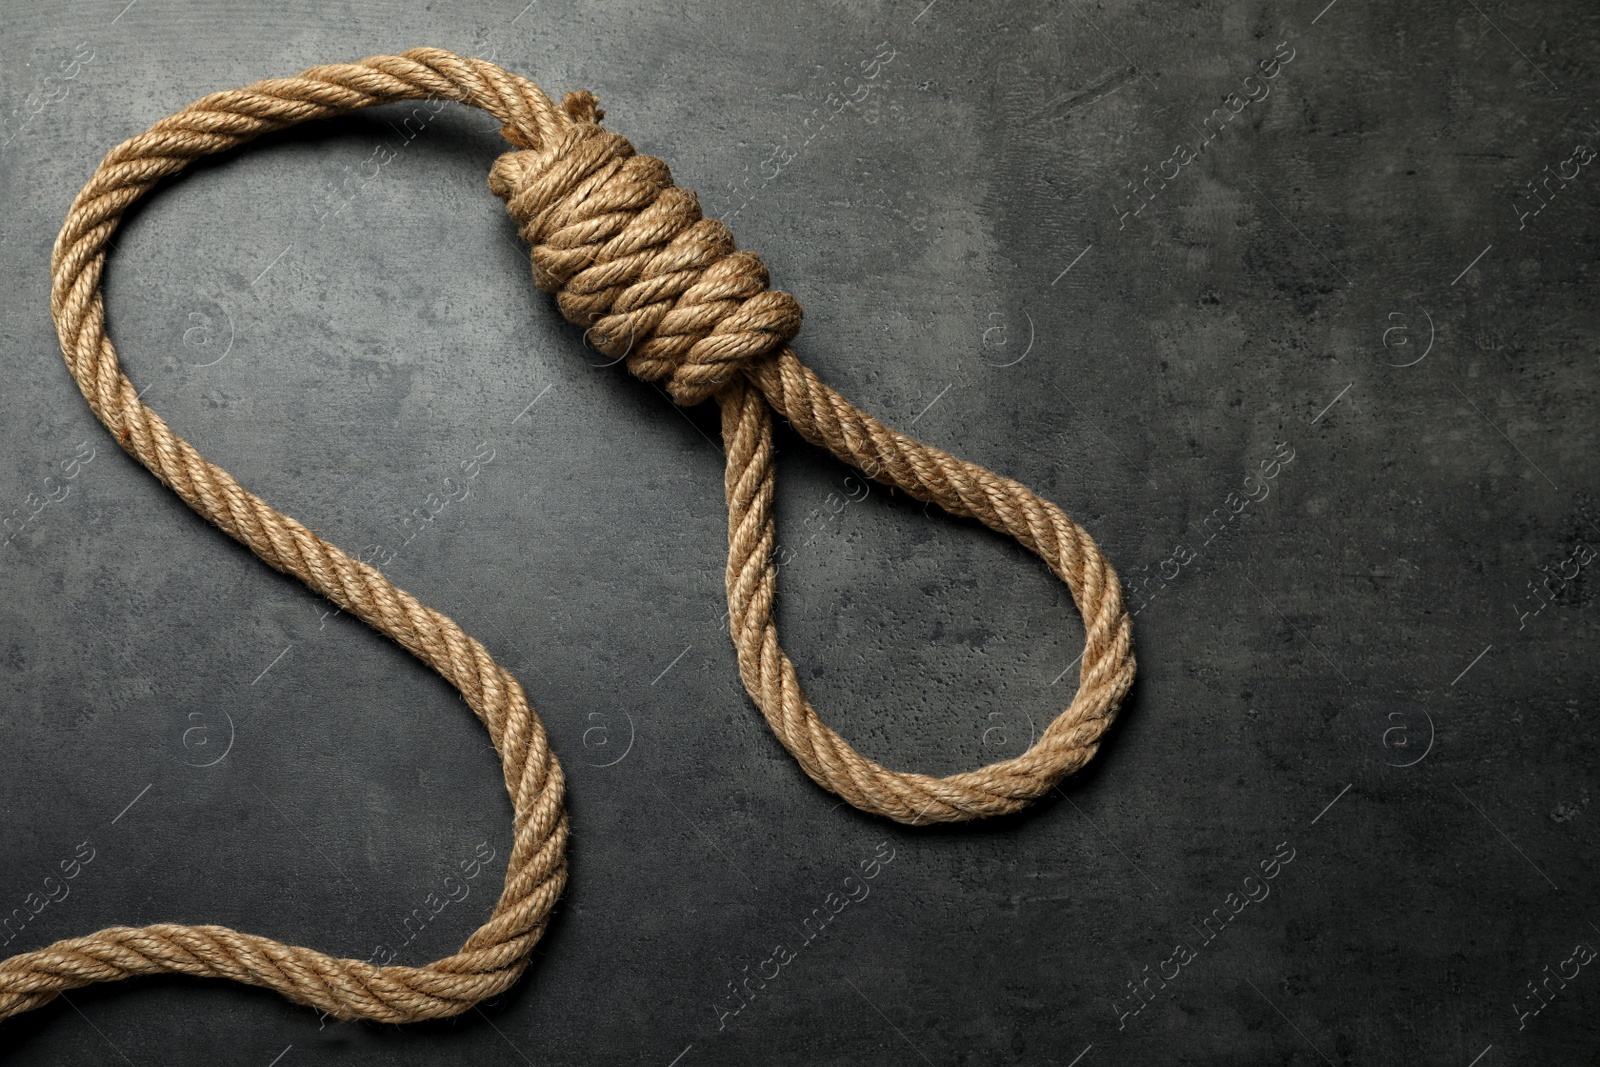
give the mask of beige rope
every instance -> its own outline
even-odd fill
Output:
[[[737,251],[725,225],[702,218],[695,195],[672,186],[669,168],[598,125],[601,113],[589,93],[571,93],[559,109],[532,83],[490,63],[434,49],[415,49],[209,95],[111,150],[74,202],[52,251],[52,309],[65,361],[95,413],[127,451],[200,513],[266,561],[390,636],[452,683],[486,726],[501,758],[514,810],[514,839],[504,890],[490,919],[453,955],[423,966],[378,966],[215,926],[113,927],[0,961],[0,1018],[36,1008],[67,989],[136,975],[168,973],[227,978],[272,989],[336,1017],[402,1022],[455,1015],[511,986],[522,973],[565,883],[567,826],[562,773],[519,683],[460,627],[249,492],[169,429],[124,376],[105,328],[101,280],[108,242],[128,206],[194,160],[293,124],[397,100],[446,97],[492,113],[516,149],[496,161],[489,181],[531,244],[535,279],[598,346],[687,405],[714,398],[720,406],[728,462],[729,554],[726,576],[730,626],[744,684],[780,740],[815,781],[862,809],[909,824],[966,820],[1018,810],[1090,760],[1134,674],[1129,625],[1115,574],[1086,532],[1025,486],[900,435],[857,409],[805,367],[787,345],[800,325],[800,306],[787,294],[771,291],[760,258]],[[1068,586],[1086,622],[1087,639],[1074,700],[1023,755],[945,779],[892,771],[861,755],[820,720],[779,644],[775,621],[773,413],[786,417],[800,434],[878,480],[1007,534],[1038,554]]]

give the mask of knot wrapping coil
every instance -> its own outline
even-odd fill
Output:
[[[666,162],[636,153],[628,140],[597,125],[600,114],[591,93],[570,93],[561,110],[573,120],[568,130],[544,145],[501,155],[490,172],[490,187],[506,204],[531,252],[535,283],[555,296],[566,319],[588,329],[588,339],[602,353],[625,362],[631,373],[661,383],[675,402],[688,407],[708,399],[748,364],[792,339],[800,328],[801,308],[792,295],[768,289],[767,268],[757,255],[736,251],[732,234],[722,222],[703,218],[696,195],[674,186]]]
[[[0,1018],[39,1007],[68,989],[138,975],[169,973],[226,978],[264,987],[338,1018],[401,1022],[453,1016],[510,987],[524,971],[565,884],[567,823],[562,771],[519,682],[455,623],[252,493],[171,430],[123,373],[106,329],[101,281],[110,239],[127,207],[194,160],[294,124],[398,100],[444,98],[481,108],[498,119],[514,149],[496,161],[489,180],[532,247],[534,279],[598,348],[688,406],[712,398],[720,407],[727,461],[729,626],[744,684],[776,736],[810,777],[858,808],[909,824],[967,820],[1018,811],[1089,761],[1134,677],[1131,630],[1115,573],[1085,530],[1026,486],[901,435],[856,408],[807,368],[788,346],[801,322],[795,299],[771,290],[760,258],[737,250],[725,225],[702,217],[694,195],[673,186],[668,168],[603,128],[593,95],[573,92],[558,109],[535,84],[487,62],[435,49],[415,49],[209,95],[111,150],[74,202],[53,248],[51,308],[65,362],[93,411],[124,449],[199,513],[261,558],[390,636],[452,683],[486,727],[501,759],[515,817],[505,887],[492,915],[455,954],[428,964],[380,966],[217,926],[113,927],[0,960]],[[1074,699],[1021,755],[946,778],[890,770],[857,752],[817,716],[778,640],[775,618],[773,415],[785,417],[798,433],[874,479],[1017,539],[1066,583],[1085,622],[1086,640]]]

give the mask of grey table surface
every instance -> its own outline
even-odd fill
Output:
[[[333,1023],[265,992],[222,982],[155,978],[91,987],[0,1026],[0,1057],[30,1063],[934,1064],[1597,1063],[1596,658],[1596,174],[1599,8],[1580,2],[1296,0],[1292,3],[720,3],[273,4],[7,0],[0,43],[0,359],[3,669],[0,888],[6,954],[120,923],[220,923],[363,959],[384,943],[410,963],[445,955],[490,912],[509,846],[509,805],[486,734],[438,677],[199,520],[109,439],[63,369],[48,312],[48,252],[70,200],[108,148],[203,94],[324,63],[430,45],[493,59],[556,92],[594,89],[613,127],[664,160],[806,306],[802,357],[870,413],[1037,488],[1089,529],[1127,582],[1141,675],[1095,763],[1025,815],[957,828],[909,829],[858,813],[804,778],[743,692],[721,616],[725,518],[714,409],[682,411],[590,350],[530,282],[525,252],[484,176],[503,143],[480,112],[387,108],[272,136],[171,181],[128,218],[107,270],[110,330],[143,397],[211,460],[348,550],[397,545],[393,579],[461,623],[523,680],[570,778],[571,882],[525,979],[511,992],[453,1021],[409,1027]],[[1070,698],[1083,629],[1064,586],[1014,544],[876,487],[864,500],[850,472],[785,431],[780,441],[781,624],[808,691],[844,736],[891,766],[945,774],[1018,753]],[[405,521],[452,477],[457,497],[408,544]],[[877,875],[816,933],[863,862]]]

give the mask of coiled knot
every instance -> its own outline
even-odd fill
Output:
[[[628,140],[601,127],[596,99],[588,92],[569,93],[561,109],[572,121],[565,130],[535,146],[502,154],[491,169],[490,187],[503,201],[530,246],[534,279],[539,288],[554,293],[564,317],[587,330],[587,339],[602,353],[625,362],[631,373],[661,383],[676,403],[688,407],[708,399],[744,366],[787,343],[799,330],[802,306],[789,294],[769,289],[768,269],[756,254],[737,251],[731,231],[720,221],[703,218],[696,194],[675,186],[666,162],[637,152]],[[506,131],[518,144],[529,141]]]

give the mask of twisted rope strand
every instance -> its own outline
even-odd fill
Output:
[[[63,991],[94,982],[164,972],[231,979],[262,986],[340,1018],[401,1022],[450,1016],[508,988],[519,978],[565,884],[567,823],[562,772],[519,682],[459,626],[244,488],[227,472],[208,462],[146,405],[122,371],[105,326],[101,283],[108,243],[126,209],[157,183],[202,156],[234,148],[254,137],[301,122],[396,100],[443,97],[480,107],[506,124],[511,142],[528,146],[557,135],[570,124],[535,85],[490,64],[429,48],[404,54],[314,68],[295,78],[266,80],[241,90],[212,94],[111,150],[70,209],[52,253],[52,309],[65,361],[93,410],[126,450],[199,513],[263,559],[393,638],[455,686],[487,729],[501,757],[515,815],[506,884],[492,915],[456,954],[420,967],[378,966],[215,926],[115,927],[0,961],[0,1018],[38,1007]]]
[[[687,406],[714,398],[720,406],[727,456],[729,626],[744,684],[779,739],[810,777],[859,808],[907,823],[966,820],[1018,810],[1091,759],[1134,675],[1130,628],[1115,573],[1084,529],[1024,486],[899,434],[857,409],[803,365],[788,346],[800,326],[801,306],[789,295],[771,290],[760,257],[738,250],[723,223],[703,218],[695,195],[673,185],[669,168],[598,125],[602,115],[592,94],[572,92],[558,108],[535,84],[487,62],[432,49],[415,49],[209,95],[112,149],[74,201],[53,249],[51,305],[64,359],[93,411],[125,449],[195,510],[260,557],[391,637],[453,684],[486,727],[500,756],[515,815],[505,886],[492,914],[456,954],[423,966],[378,966],[215,926],[113,927],[0,961],[0,1018],[39,1007],[67,989],[130,976],[163,973],[225,978],[265,987],[339,1018],[402,1022],[456,1015],[518,980],[565,884],[567,825],[562,771],[519,682],[456,624],[251,493],[172,431],[123,374],[107,330],[101,284],[108,243],[128,206],[194,160],[300,122],[405,99],[446,98],[480,108],[497,118],[514,149],[496,160],[489,181],[531,245],[534,279],[598,347]],[[773,413],[786,417],[801,435],[876,479],[1013,537],[1038,555],[1068,585],[1088,630],[1077,695],[1026,753],[946,779],[889,770],[862,755],[819,719],[779,643],[775,620]]]

